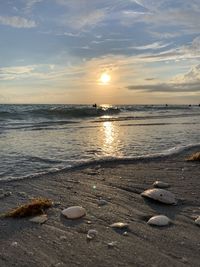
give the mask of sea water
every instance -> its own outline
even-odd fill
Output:
[[[200,143],[200,106],[176,105],[122,105],[118,106],[102,105],[96,108],[88,105],[0,105],[0,180],[19,179],[26,177],[31,177],[50,172],[58,171],[65,168],[69,168],[95,160],[105,160],[119,158],[132,158],[142,156],[166,153],[175,149],[191,145]]]

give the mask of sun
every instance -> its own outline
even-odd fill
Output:
[[[108,84],[109,84],[110,80],[111,80],[111,76],[107,73],[102,73],[100,77],[100,82],[105,85]]]

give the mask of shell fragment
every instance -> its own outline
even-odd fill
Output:
[[[70,207],[61,211],[62,215],[69,219],[78,219],[86,215],[86,212],[84,208],[80,206],[74,206]]]
[[[161,181],[155,181],[153,184],[154,187],[157,188],[168,188],[169,186],[169,184]]]

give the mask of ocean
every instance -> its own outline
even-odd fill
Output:
[[[101,105],[96,108],[91,105],[0,105],[0,180],[4,180],[21,179],[27,177],[33,177],[44,174],[78,166],[93,161],[103,161],[117,159],[122,159],[140,157],[158,156],[171,153],[189,146],[192,146],[200,143],[200,106],[176,105],[120,105],[116,106],[106,105]]]

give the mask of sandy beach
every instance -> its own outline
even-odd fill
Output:
[[[0,209],[1,214],[35,197],[47,197],[54,201],[53,207],[47,210],[48,219],[44,224],[40,225],[29,221],[29,218],[16,219],[10,218],[0,218],[0,267],[21,266],[53,266],[57,267],[64,266],[155,266],[199,266],[200,256],[200,227],[194,224],[194,220],[200,213],[200,202],[199,197],[200,181],[199,177],[200,169],[200,162],[188,162],[184,159],[192,153],[200,150],[200,147],[188,149],[181,153],[158,158],[97,163],[53,174],[45,175],[41,177],[0,183],[1,192]],[[145,190],[152,187],[152,185],[157,179],[170,184],[169,191],[174,193],[178,201],[177,205],[167,205],[145,199],[140,194]],[[68,220],[61,215],[62,209],[79,204],[86,209],[88,215],[78,220]],[[146,223],[152,215],[165,214],[174,222],[170,226],[162,227],[152,227]],[[129,224],[128,229],[115,231],[110,225],[115,222],[124,222]],[[94,228],[98,233],[93,240],[87,240],[87,231]],[[99,198],[106,200],[106,205],[99,206]]]

